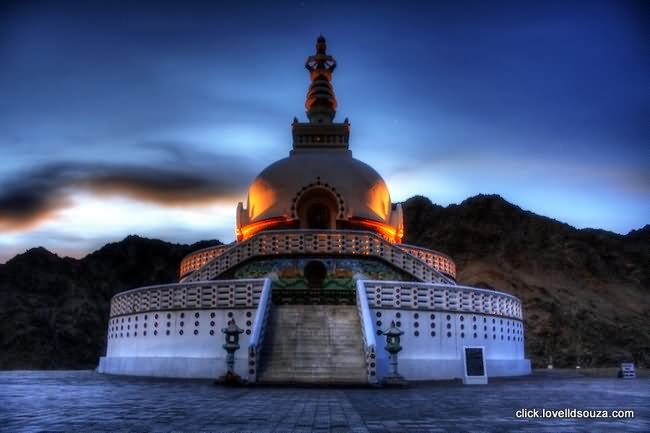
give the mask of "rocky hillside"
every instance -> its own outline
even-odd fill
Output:
[[[439,250],[451,255],[457,262],[460,282],[503,290],[519,296],[524,302],[527,337],[527,353],[537,366],[544,366],[550,356],[556,366],[575,366],[577,359],[583,367],[612,365],[625,359],[635,359],[640,365],[650,365],[650,225],[624,236],[600,230],[578,230],[560,222],[524,211],[497,196],[475,196],[456,206],[441,207],[420,196],[404,202],[406,236],[405,242]],[[120,242],[110,244],[80,260],[59,257],[42,248],[36,248],[15,257],[0,268],[0,368],[94,368],[105,346],[105,333],[110,297],[126,288],[176,281],[179,261],[188,252],[219,242],[207,241],[188,246],[130,236]]]
[[[442,251],[452,256],[457,262],[460,282],[509,292],[521,298],[524,304],[527,335],[527,354],[537,366],[544,366],[551,357],[555,366],[597,366],[612,365],[626,359],[633,359],[642,365],[650,365],[650,224],[625,236],[601,230],[586,229],[580,230],[554,220],[525,211],[497,196],[480,195],[466,200],[459,205],[437,206],[424,197],[414,197],[404,203],[406,242]]]
[[[43,248],[35,248],[15,257],[0,267],[0,369],[53,369],[94,368],[105,346],[105,331],[107,323],[110,298],[116,293],[129,288],[160,283],[168,283],[177,280],[178,265],[183,256],[194,250],[220,243],[216,241],[206,241],[190,245],[176,245],[161,241],[130,236],[119,242],[109,244],[80,260],[59,257]]]

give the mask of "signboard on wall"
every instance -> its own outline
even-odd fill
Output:
[[[466,346],[463,351],[464,371],[463,384],[487,384],[487,377],[484,354],[484,347],[480,346],[470,347]]]

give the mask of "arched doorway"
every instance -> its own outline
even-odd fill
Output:
[[[325,265],[322,261],[318,260],[311,260],[307,262],[304,268],[304,275],[307,282],[308,287],[313,288],[322,288],[324,280],[327,276],[327,269]]]
[[[329,190],[322,188],[313,188],[302,195],[297,205],[297,215],[300,221],[300,228],[323,230],[336,228],[336,220],[338,213],[338,207],[336,198]]]
[[[315,229],[326,229],[330,228],[331,224],[330,218],[331,220],[330,210],[327,206],[321,203],[314,203],[309,206],[306,211],[306,220],[308,228]]]

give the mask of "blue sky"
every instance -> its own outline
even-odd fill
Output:
[[[597,227],[625,234],[650,222],[650,9],[646,2],[607,1],[483,2],[334,2],[69,2],[15,1],[0,5],[0,200],[0,262],[38,244],[60,254],[79,256],[132,233],[184,243],[215,237],[225,242],[233,240],[235,202],[244,201],[247,185],[264,166],[288,154],[291,144],[290,124],[294,116],[305,119],[304,100],[309,78],[303,66],[320,32],[328,38],[328,50],[339,60],[333,83],[339,103],[337,119],[349,118],[352,125],[351,145],[354,155],[375,167],[386,179],[394,202],[420,193],[441,205],[457,203],[477,193],[496,193],[521,207],[579,227]]]

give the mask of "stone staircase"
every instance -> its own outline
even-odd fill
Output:
[[[368,384],[365,359],[362,347],[361,329],[356,306],[344,305],[273,305],[271,311],[265,337],[264,344],[260,358],[262,368],[259,377],[259,383],[304,383],[327,384]]]

